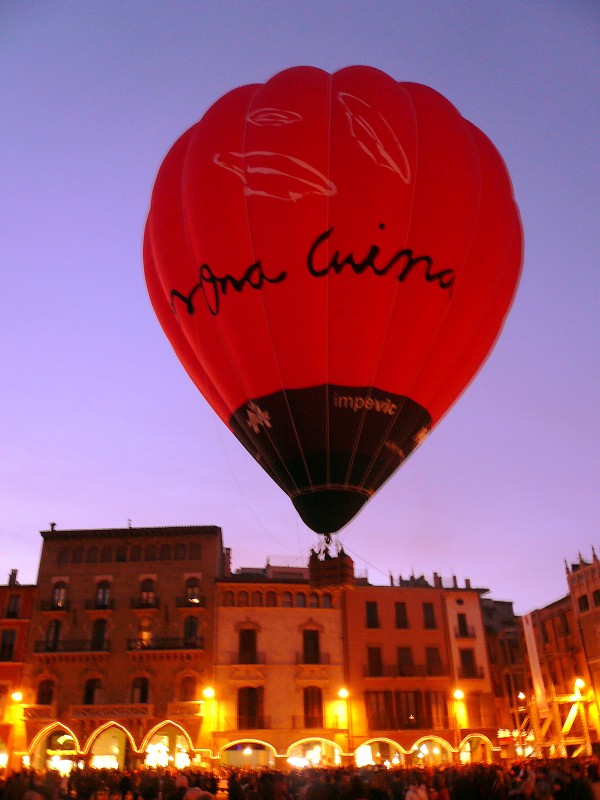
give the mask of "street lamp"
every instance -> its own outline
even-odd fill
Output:
[[[456,688],[453,693],[454,703],[454,712],[456,727],[456,733],[457,739],[456,746],[459,747],[460,743],[460,733],[461,727],[466,727],[466,711],[464,701],[464,692],[461,688]]]

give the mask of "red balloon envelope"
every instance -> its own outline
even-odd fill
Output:
[[[144,257],[147,285],[159,321],[191,378],[223,421],[292,500],[305,523],[321,534],[341,529],[419,444],[469,383],[492,347],[514,296],[522,262],[522,231],[507,169],[491,141],[438,93],[424,85],[397,82],[377,69],[356,66],[331,74],[303,66],[283,71],[264,84],[243,86],[225,95],[175,143],[158,171],[146,227]]]

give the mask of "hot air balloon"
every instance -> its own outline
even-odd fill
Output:
[[[265,83],[242,86],[225,95],[176,141],[159,169],[151,199],[144,240],[144,266],[150,298],[163,329],[192,380],[220,418],[289,497],[307,526],[327,536],[343,527],[422,442],[469,383],[493,347],[515,294],[522,262],[522,228],[507,169],[491,141],[439,93],[423,85],[398,82],[375,68],[354,66],[329,74],[317,68],[299,67],[282,71]]]

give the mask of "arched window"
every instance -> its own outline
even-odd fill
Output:
[[[241,607],[245,607],[249,605],[249,596],[247,591],[241,591],[238,595],[237,601],[237,605]]]
[[[282,593],[282,607],[292,607],[292,593],[287,591]]]
[[[332,608],[332,595],[327,593],[322,596],[322,608],[326,608],[328,609]]]
[[[57,562],[62,565],[68,563],[69,559],[69,548],[61,548],[58,553]]]
[[[108,608],[110,603],[110,582],[106,580],[101,580],[96,585],[96,589],[95,602],[96,608]]]
[[[106,642],[105,640],[107,623],[105,619],[97,619],[93,622],[91,645],[91,650],[95,652],[104,651],[106,648]]]
[[[72,553],[72,557],[71,559],[72,563],[83,563],[83,548],[80,546],[74,548]]]
[[[263,596],[262,592],[258,591],[253,591],[252,596],[251,602],[252,606],[263,606]]]
[[[277,607],[277,594],[273,591],[268,591],[266,597],[266,606],[269,607]]]
[[[199,642],[198,635],[198,619],[194,616],[187,616],[184,622],[184,642],[187,647],[197,647]]]
[[[58,620],[52,620],[48,625],[46,632],[46,652],[53,652],[58,649],[61,627],[61,622]]]
[[[195,701],[197,698],[197,681],[195,677],[191,676],[186,676],[182,678],[180,686],[180,698],[181,702],[186,702]]]
[[[52,607],[55,609],[62,609],[66,608],[67,600],[67,585],[63,582],[58,582],[53,585],[52,598]]]
[[[149,682],[147,677],[137,677],[132,681],[131,694],[131,702],[135,704],[144,704],[148,703],[149,691]]]
[[[199,542],[192,542],[189,547],[189,559],[192,560],[201,559],[201,546]]]
[[[186,556],[186,545],[183,543],[178,543],[175,545],[174,556],[175,560],[185,560]]]
[[[156,561],[157,557],[157,550],[155,545],[147,545],[145,549],[145,561]]]
[[[125,545],[118,545],[116,549],[115,560],[120,563],[126,562],[127,558],[127,549]]]
[[[229,590],[225,592],[224,591],[223,600],[223,605],[227,607],[232,607],[234,604],[234,595],[233,591]]]
[[[168,561],[172,559],[172,549],[170,544],[164,544],[160,546],[159,555],[159,561]]]
[[[92,546],[87,549],[86,554],[86,563],[96,563],[98,560],[98,549],[96,546]]]
[[[107,545],[102,547],[100,559],[101,562],[104,563],[113,562],[113,549],[111,545]]]
[[[186,584],[186,599],[189,601],[194,601],[199,600],[200,594],[200,584],[198,579],[194,577],[187,579]]]
[[[309,602],[309,606],[312,608],[318,608],[319,606],[319,599],[318,595],[314,592],[313,591],[310,595]]]
[[[303,691],[304,709],[304,728],[323,728],[323,714],[322,689],[317,686],[306,686]]]
[[[83,705],[93,705],[98,704],[101,686],[101,682],[99,678],[91,678],[86,681],[84,688],[83,701]]]
[[[141,545],[132,545],[130,551],[130,556],[129,560],[132,562],[137,562],[141,561]]]
[[[238,730],[264,728],[263,703],[264,692],[262,686],[257,687],[245,686],[238,689]]]
[[[295,603],[296,607],[304,608],[307,604],[306,598],[306,594],[302,592],[300,592],[296,594]]]
[[[41,681],[37,688],[36,703],[38,705],[52,705],[54,694],[54,681],[51,679],[46,679]]]

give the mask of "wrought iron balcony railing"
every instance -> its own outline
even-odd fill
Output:
[[[168,650],[194,650],[203,649],[204,645],[204,639],[200,636],[187,638],[183,637],[168,637],[147,639],[137,638],[127,640],[127,649],[130,651],[145,651]]]

